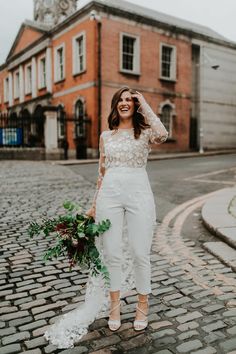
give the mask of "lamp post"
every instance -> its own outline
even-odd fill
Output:
[[[204,139],[203,122],[203,111],[204,85],[204,81],[205,73],[204,73],[206,66],[205,67],[205,62],[207,62],[208,63],[210,68],[214,70],[216,70],[221,66],[213,61],[205,51],[205,48],[203,44],[200,48],[200,64],[199,89],[199,139],[199,153],[202,154],[204,153],[204,142],[203,137]],[[201,87],[202,82],[203,86]]]

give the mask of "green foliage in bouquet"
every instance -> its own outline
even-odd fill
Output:
[[[66,213],[51,219],[43,219],[40,224],[34,221],[30,223],[28,230],[29,237],[38,236],[42,231],[45,237],[54,234],[56,237],[56,244],[47,250],[44,256],[44,260],[52,259],[54,257],[56,258],[60,256],[67,256],[70,264],[70,270],[73,266],[78,265],[90,269],[95,276],[102,272],[105,280],[109,282],[109,274],[106,267],[101,260],[99,252],[95,244],[95,238],[109,229],[110,225],[111,225],[110,220],[106,219],[96,224],[93,218],[79,212],[80,207],[68,201],[63,204]]]

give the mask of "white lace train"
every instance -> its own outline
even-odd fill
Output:
[[[59,348],[70,348],[84,336],[88,331],[89,326],[94,320],[105,316],[107,312],[109,304],[109,291],[101,274],[97,277],[90,275],[86,287],[86,293],[84,303],[79,304],[77,308],[61,317],[52,325],[49,328],[45,333],[45,338],[51,342],[51,343]],[[134,281],[133,262],[129,250],[127,232],[126,226],[124,226],[123,241],[123,254],[122,277],[122,282],[121,297],[124,297],[126,293],[134,288]],[[97,246],[102,256],[101,243],[101,238],[97,238]]]

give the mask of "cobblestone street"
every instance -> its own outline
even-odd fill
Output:
[[[15,353],[47,354],[51,353],[78,354],[82,353],[105,354],[113,353],[158,354],[192,353],[197,354],[236,354],[236,273],[202,248],[190,238],[181,238],[181,230],[184,220],[191,211],[201,206],[206,197],[198,197],[175,208],[165,216],[161,225],[157,225],[157,231],[154,238],[152,254],[152,294],[150,298],[149,328],[139,334],[132,329],[132,322],[135,315],[136,296],[134,292],[122,301],[122,325],[119,331],[114,334],[107,329],[107,319],[102,318],[93,323],[88,334],[73,349],[59,350],[45,340],[43,335],[48,325],[52,324],[59,315],[75,308],[84,298],[86,279],[86,273],[80,273],[77,268],[70,273],[66,259],[60,259],[46,263],[41,259],[50,242],[49,239],[42,238],[29,239],[26,230],[30,221],[45,216],[52,216],[59,212],[64,201],[69,200],[77,202],[86,210],[94,194],[94,184],[67,167],[54,165],[48,162],[1,161],[0,182],[0,211],[1,218],[0,231],[0,354]]]

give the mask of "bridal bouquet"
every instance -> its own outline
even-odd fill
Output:
[[[45,252],[44,260],[52,259],[53,257],[57,258],[61,256],[67,256],[70,264],[70,270],[73,266],[77,265],[88,268],[92,271],[92,275],[97,275],[101,272],[105,279],[105,280],[109,281],[109,274],[106,267],[101,260],[99,252],[95,244],[95,238],[109,229],[110,225],[111,225],[110,220],[104,220],[96,224],[93,218],[83,214],[80,212],[80,208],[76,205],[68,201],[63,204],[66,213],[51,219],[43,219],[41,223],[35,222],[36,221],[31,222],[28,231],[29,237],[37,236],[42,232],[45,236],[54,235],[56,243]]]

